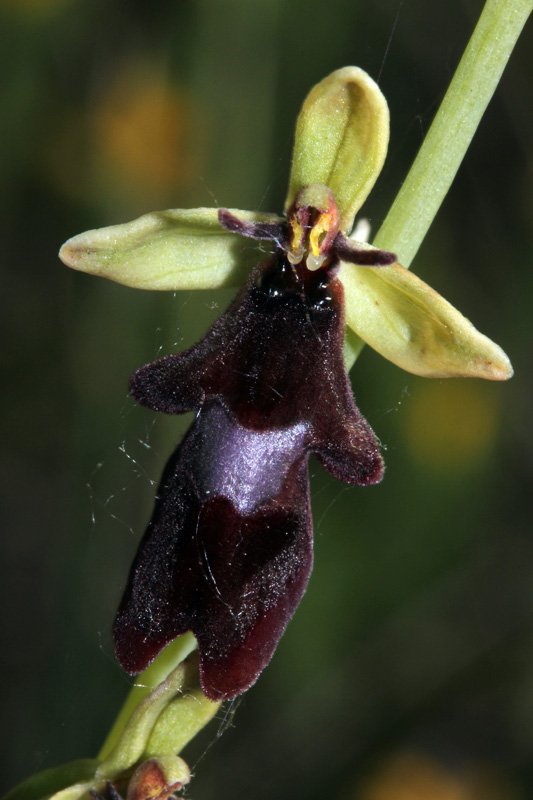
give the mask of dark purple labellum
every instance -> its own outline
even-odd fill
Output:
[[[313,558],[307,464],[311,453],[337,478],[349,484],[367,485],[380,481],[384,469],[376,437],[355,405],[343,362],[343,289],[331,270],[311,271],[291,265],[281,250],[266,264],[259,266],[225,314],[213,325],[203,340],[187,351],[161,359],[140,369],[131,379],[130,390],[135,400],[154,410],[174,414],[196,409],[196,420],[167,464],[157,495],[154,513],[135,559],[113,629],[118,660],[129,674],[139,673],[174,638],[190,629],[198,639],[202,688],[211,699],[231,699],[251,686],[268,662],[307,585]]]

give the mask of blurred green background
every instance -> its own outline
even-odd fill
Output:
[[[58,245],[81,230],[125,221],[155,208],[213,205],[282,210],[295,116],[307,90],[333,68],[356,63],[377,79],[391,107],[392,131],[388,163],[364,211],[377,230],[417,150],[481,9],[481,0],[327,0],[157,0],[0,0],[0,142],[3,358],[2,431],[3,504],[1,662],[2,712],[1,789],[39,769],[96,752],[129,686],[111,654],[110,625],[137,542],[145,527],[162,464],[178,442],[187,420],[162,418],[135,407],[126,394],[127,376],[144,362],[192,343],[228,302],[228,293],[141,293],[66,270],[57,260]],[[520,800],[533,796],[533,548],[530,518],[533,460],[531,414],[531,149],[531,45],[523,35],[451,191],[412,268],[506,349],[517,374],[506,386],[472,381],[427,381],[408,375],[367,349],[352,372],[358,403],[383,442],[388,469],[381,487],[348,489],[311,464],[317,562],[310,587],[270,666],[252,691],[225,710],[184,754],[196,773],[189,795],[200,800],[283,798],[357,800]]]

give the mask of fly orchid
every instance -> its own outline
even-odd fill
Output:
[[[432,377],[468,376],[502,381],[513,374],[507,355],[430,287],[398,264],[394,255],[350,237],[354,219],[381,171],[388,145],[389,119],[386,102],[376,84],[361,70],[350,66],[332,73],[311,90],[298,117],[291,174],[284,216],[227,209],[170,210],[146,215],[130,223],[84,233],[67,241],[59,255],[72,268],[138,288],[168,290],[244,285],[229,308],[196,346],[141,367],[131,378],[130,393],[140,404],[169,414],[196,411],[193,424],[165,468],[152,517],[136,557],[114,627],[117,658],[129,673],[141,672],[176,636],[192,630],[199,644],[201,686],[209,699],[232,699],[253,684],[269,660],[306,587],[312,565],[312,537],[307,468],[309,456],[314,454],[335,477],[349,484],[370,485],[382,479],[383,465],[376,436],[355,405],[342,356],[345,323],[380,354],[412,373]],[[272,253],[252,269],[251,239],[266,242]]]

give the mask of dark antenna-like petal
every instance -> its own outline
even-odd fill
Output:
[[[245,237],[257,240],[272,240],[280,243],[285,237],[286,227],[285,223],[272,223],[266,222],[262,223],[254,222],[249,222],[239,218],[226,209],[219,209],[218,214],[218,218],[221,225],[227,230]]]
[[[368,246],[361,246],[347,238],[344,234],[338,233],[333,246],[333,250],[340,260],[356,264],[362,266],[389,266],[397,261],[397,256],[393,253]]]

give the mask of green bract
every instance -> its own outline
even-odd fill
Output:
[[[341,262],[340,278],[345,286],[346,324],[361,338],[389,360],[409,372],[430,377],[468,376],[499,380],[510,378],[513,369],[505,353],[432,289],[398,264],[386,267],[363,267]],[[215,288],[240,284],[257,259],[256,244],[241,236],[233,236],[218,223],[217,210],[202,208],[188,211],[171,210],[147,214],[132,222],[83,233],[67,241],[59,253],[66,265],[137,288],[163,290]],[[311,184],[324,184],[333,192],[339,213],[341,231],[349,234],[355,217],[382,169],[388,143],[389,121],[387,104],[377,85],[358,67],[346,67],[332,73],[312,89],[302,107],[297,122],[291,174],[285,209],[289,209],[297,194]],[[283,218],[273,214],[237,211],[233,212],[241,221],[279,223]]]

